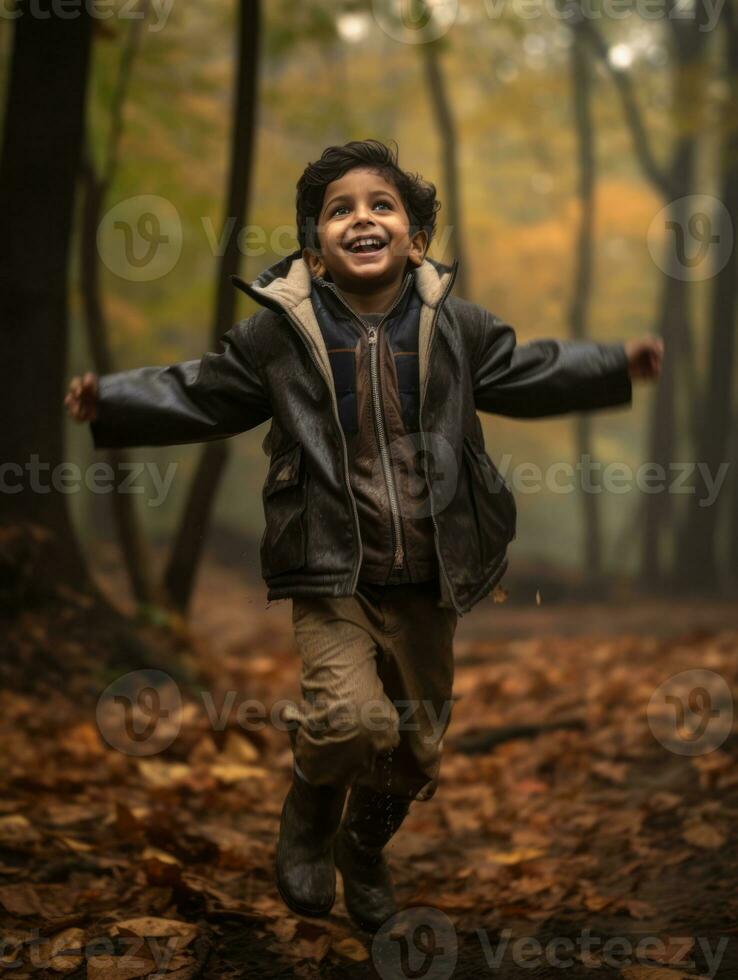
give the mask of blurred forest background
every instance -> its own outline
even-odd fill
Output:
[[[445,744],[441,792],[412,810],[393,851],[399,901],[445,912],[459,945],[458,979],[484,973],[478,934],[577,938],[583,925],[601,936],[668,938],[646,966],[602,970],[607,977],[737,977],[738,777],[736,586],[738,582],[738,420],[735,227],[738,210],[738,19],[734,1],[447,0],[115,2],[82,4],[6,1],[0,12],[0,418],[0,869],[2,960],[39,979],[163,975],[152,957],[131,964],[123,938],[165,936],[172,980],[243,977],[364,978],[372,957],[338,900],[330,916],[313,922],[289,913],[274,886],[273,865],[281,808],[293,770],[292,748],[273,708],[299,693],[300,669],[288,601],[266,603],[259,562],[267,426],[202,446],[94,452],[89,427],[68,421],[62,401],[71,376],[197,359],[254,306],[230,284],[233,272],[249,279],[295,248],[295,183],[327,145],[371,137],[398,141],[401,165],[434,182],[443,205],[431,256],[460,265],[455,291],[514,325],[520,342],[548,336],[616,341],[656,332],[665,338],[667,356],[657,385],[634,385],[633,408],[529,423],[481,414],[487,449],[515,491],[520,519],[504,584],[460,622],[454,642],[454,713]],[[619,463],[621,491],[556,493],[544,480],[587,455],[604,466]],[[92,493],[73,474],[105,461],[117,470],[116,487],[142,462],[175,475],[163,495],[147,470],[142,493]],[[661,492],[646,493],[630,478],[644,463],[663,467]],[[245,725],[239,710],[257,701],[275,724]],[[709,972],[703,940],[721,944],[721,972]],[[523,980],[532,964],[506,963],[500,977]],[[566,978],[589,978],[593,963],[579,956]],[[76,488],[45,491],[52,471]],[[107,954],[82,944],[113,936]]]
[[[633,409],[531,423],[482,416],[488,451],[516,491],[520,520],[511,573],[592,589],[627,581],[643,592],[732,594],[738,577],[738,471],[729,465],[713,506],[699,506],[709,493],[697,460],[717,479],[738,448],[735,374],[736,262],[731,240],[738,190],[738,29],[732,1],[716,7],[663,1],[660,16],[622,2],[619,17],[602,15],[601,4],[558,3],[526,6],[479,0],[406,4],[315,0],[157,5],[146,1],[106,6],[111,16],[62,21],[42,33],[35,18],[5,19],[0,36],[0,84],[4,114],[3,190],[12,220],[5,231],[2,271],[5,310],[15,318],[2,343],[12,373],[1,398],[14,428],[6,458],[93,461],[178,464],[163,505],[150,483],[142,495],[89,493],[4,495],[9,518],[37,520],[67,540],[62,564],[74,579],[107,542],[120,541],[136,595],[150,600],[160,575],[180,607],[190,601],[202,543],[258,577],[258,542],[263,526],[261,491],[267,461],[260,447],[269,423],[222,444],[95,454],[88,429],[63,420],[62,393],[72,374],[188,360],[216,347],[215,338],[256,306],[229,284],[231,271],[249,279],[294,248],[294,187],[307,161],[317,159],[326,145],[367,137],[398,140],[401,164],[435,183],[443,205],[431,256],[461,265],[455,291],[515,325],[520,342],[546,336],[623,340],[653,331],[666,337],[666,362],[658,386],[634,386]],[[562,494],[523,469],[576,462],[584,456],[636,470],[646,462],[662,465],[667,490],[646,494],[627,476],[619,492],[583,493],[576,478]],[[123,248],[145,258],[147,225],[140,220],[142,194],[170,243],[156,262],[125,265]],[[34,308],[35,326],[17,319],[25,302]],[[57,276],[62,255],[69,261],[66,287]],[[34,205],[18,205],[18,195],[34,195]],[[61,289],[68,288],[68,325],[63,308]]]

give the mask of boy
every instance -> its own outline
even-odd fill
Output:
[[[248,283],[235,275],[232,282],[264,307],[223,334],[224,351],[179,364],[73,379],[66,402],[74,419],[89,420],[95,447],[150,446],[225,438],[272,419],[264,447],[271,460],[263,491],[266,526],[260,550],[269,600],[289,597],[301,665],[302,710],[292,712],[293,779],[282,810],[276,865],[277,886],[287,906],[303,915],[326,915],[335,900],[335,867],[342,873],[347,911],[359,926],[372,933],[398,908],[383,848],[400,826],[413,800],[429,800],[437,788],[443,736],[450,720],[453,674],[452,642],[457,620],[492,589],[507,569],[506,547],[515,534],[516,512],[513,497],[486,454],[478,410],[528,419],[631,403],[631,377],[657,377],[664,345],[655,338],[613,344],[543,340],[517,347],[513,328],[470,301],[449,296],[457,268],[426,258],[439,205],[433,185],[399,168],[395,153],[374,139],[329,147],[297,183],[298,249]]]

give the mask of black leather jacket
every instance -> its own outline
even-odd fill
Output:
[[[172,445],[229,437],[272,419],[265,445],[271,459],[263,491],[266,526],[261,544],[261,563],[269,600],[310,595],[352,596],[363,557],[356,503],[350,488],[346,441],[340,423],[330,363],[310,298],[311,274],[298,249],[268,268],[249,284],[235,275],[232,282],[265,307],[222,334],[223,351],[166,367],[144,367],[100,377],[98,412],[91,428],[95,448]],[[523,419],[630,404],[631,385],[623,343],[545,339],[518,346],[513,327],[474,303],[449,295],[457,269],[428,258],[414,271],[422,305],[419,324],[420,440],[428,509],[433,525],[440,571],[441,603],[462,615],[492,590],[507,569],[506,549],[517,528],[514,498],[486,453],[478,410]]]
[[[418,340],[421,304],[413,271],[406,272],[404,282],[389,308],[383,314],[357,314],[333,283],[320,277],[313,278],[312,301],[331,363],[340,417],[348,452],[350,486],[357,506],[363,555],[358,584],[388,585],[425,582],[440,585],[434,530],[428,508],[420,456]]]

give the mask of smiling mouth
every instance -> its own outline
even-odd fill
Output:
[[[360,254],[378,252],[387,246],[387,242],[375,236],[368,236],[355,240],[350,246],[344,246],[346,250],[352,254]]]

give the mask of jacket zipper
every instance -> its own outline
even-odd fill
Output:
[[[387,442],[385,434],[377,367],[377,343],[380,324],[375,328],[370,328],[368,338],[370,349],[370,368],[372,389],[375,413],[375,423],[384,473],[388,491],[395,532],[395,550],[392,569],[402,570],[404,563],[404,551],[399,510],[395,485],[390,462]]]
[[[375,426],[392,515],[395,538],[395,547],[392,570],[403,570],[405,553],[399,505],[386,436],[379,384],[377,361],[378,335],[387,318],[395,309],[407,290],[411,276],[407,274],[403,287],[394,303],[375,327],[369,325],[346,303],[334,287],[332,291],[352,315],[359,320],[367,331],[370,350],[370,371],[375,420]],[[332,285],[323,280],[326,286]]]
[[[423,449],[423,463],[425,475],[430,497],[430,507],[437,555],[440,569],[446,583],[447,589],[457,614],[461,614],[461,610],[457,603],[455,594],[449,580],[444,564],[440,546],[438,526],[433,509],[433,496],[428,471],[428,465],[424,431],[422,425],[422,412],[425,394],[430,374],[431,354],[436,331],[436,322],[443,304],[456,278],[456,266],[445,290],[434,312],[431,323],[426,372],[422,389],[420,393],[418,422],[421,439],[421,445]]]

